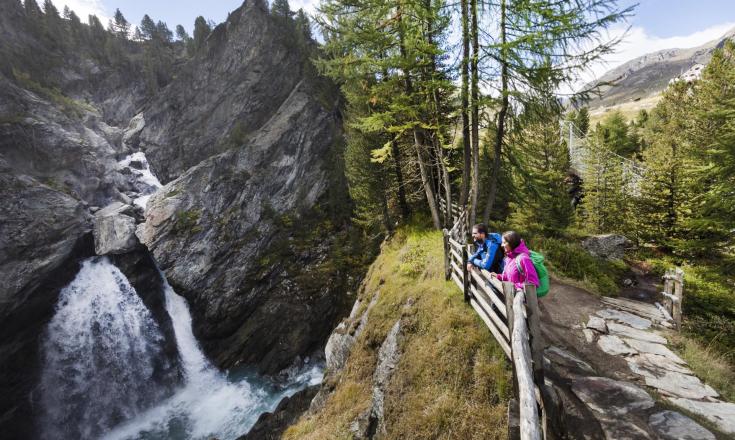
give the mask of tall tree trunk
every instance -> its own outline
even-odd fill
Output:
[[[414,139],[414,144],[415,148],[422,181],[434,225],[437,229],[441,229],[441,222],[439,213],[435,198],[435,194],[429,173],[427,169],[427,165],[425,161],[424,148],[425,150],[424,142],[425,138],[420,129],[413,129]]]
[[[392,153],[394,160],[394,171],[398,186],[398,198],[402,221],[406,222],[410,215],[410,209],[407,202],[402,167],[402,155],[399,147],[397,141],[393,140],[391,143]]]
[[[500,52],[501,74],[501,90],[502,96],[501,103],[501,107],[498,114],[497,130],[495,139],[493,163],[490,187],[488,197],[485,208],[483,218],[488,221],[494,206],[499,182],[499,176],[501,164],[502,146],[504,140],[506,116],[509,104],[508,81],[507,39],[506,34],[506,0],[501,0],[501,12],[500,27],[501,47]]]
[[[424,155],[424,137],[419,128],[413,128],[414,142],[421,178],[434,225],[437,229],[441,229],[441,223],[431,178]],[[405,37],[402,19],[401,8],[399,3],[398,10],[399,42],[400,55],[406,66],[408,66],[408,58],[405,43]],[[407,67],[404,67],[404,88],[407,97],[411,97],[413,93],[413,88],[409,71]]]
[[[465,208],[467,204],[470,186],[471,156],[470,133],[468,107],[468,66],[470,54],[470,48],[468,24],[468,7],[467,0],[461,0],[461,18],[463,49],[461,64],[461,104],[462,126],[463,152],[464,152],[462,184],[459,203],[461,208]]]
[[[432,97],[434,105],[434,121],[436,129],[433,139],[433,143],[442,181],[444,188],[444,194],[446,205],[444,212],[443,223],[446,228],[452,224],[452,198],[450,178],[448,169],[444,160],[443,143],[443,136],[441,126],[441,105],[437,89],[432,83]],[[431,0],[425,0],[424,5],[426,9],[428,18],[426,39],[430,47],[434,46],[433,35],[433,24],[434,16],[429,14],[431,11]],[[436,55],[432,52],[430,56],[430,78],[432,81],[437,71]],[[437,187],[437,193],[441,192],[439,184]]]
[[[471,26],[472,51],[471,66],[471,114],[472,168],[471,195],[469,218],[470,226],[475,224],[476,220],[479,189],[479,87],[478,66],[479,56],[478,19],[478,7],[477,0],[470,0]]]

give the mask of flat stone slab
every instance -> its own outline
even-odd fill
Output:
[[[687,363],[683,360],[664,345],[630,338],[623,338],[624,342],[639,352],[655,354],[666,357],[677,363],[684,365]]]
[[[626,360],[630,363],[635,363],[642,368],[648,368],[654,370],[661,369],[691,375],[695,374],[685,366],[678,364],[669,358],[664,356],[650,353],[640,353],[636,356],[632,356]]]
[[[626,355],[635,354],[638,352],[636,350],[625,344],[623,340],[616,336],[612,335],[601,335],[597,342],[598,347],[605,352],[611,355],[617,356],[618,355]]]
[[[661,344],[667,344],[668,341],[663,337],[651,331],[640,330],[629,326],[612,322],[607,325],[607,327],[610,333],[618,336],[631,338]]]
[[[702,399],[710,397],[717,397],[718,393],[710,386],[702,383],[696,376],[666,370],[659,368],[651,368],[647,366],[641,366],[629,360],[629,366],[633,372],[644,377],[646,385],[650,386],[655,388],[664,394],[692,399]]]
[[[731,403],[718,401],[714,402],[705,402],[681,398],[669,398],[667,399],[675,405],[691,412],[702,416],[712,422],[719,429],[725,433],[730,434],[735,434],[735,403]]]
[[[654,432],[663,440],[715,440],[715,436],[709,431],[690,418],[673,411],[663,411],[658,413],[652,414],[649,418],[649,425]]]
[[[644,330],[651,327],[652,323],[649,319],[642,318],[631,313],[614,309],[602,309],[594,313],[598,316],[610,320],[615,320],[628,325],[637,329]]]
[[[605,320],[599,317],[592,316],[586,324],[586,328],[598,331],[599,332],[605,334],[608,332],[608,328],[606,324]]]
[[[655,402],[646,391],[630,383],[619,381],[604,377],[581,377],[573,380],[572,389],[575,395],[591,409],[609,418],[623,416],[629,413],[648,409],[654,406]]]
[[[590,329],[586,328],[582,330],[582,331],[585,338],[586,342],[590,344],[594,342],[596,337],[596,332]]]

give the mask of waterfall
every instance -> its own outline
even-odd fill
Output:
[[[165,397],[167,387],[151,385],[164,359],[163,352],[164,338],[152,316],[124,275],[106,258],[92,258],[84,261],[76,278],[60,292],[55,314],[46,329],[41,345],[44,361],[41,377],[42,396],[40,402],[43,422],[41,426],[44,438],[94,438],[116,424],[133,416],[146,407]]]
[[[220,440],[234,439],[247,432],[263,412],[272,411],[280,400],[307,386],[321,383],[324,365],[315,361],[287,371],[285,382],[276,383],[251,371],[226,374],[217,370],[202,352],[193,334],[191,316],[186,300],[175,292],[161,272],[166,309],[171,319],[184,379],[183,384],[173,391],[159,382],[165,339],[152,316],[124,275],[107,258],[97,257],[84,261],[81,270],[71,284],[62,290],[54,315],[44,335],[42,345],[44,360],[41,383],[41,430],[45,439],[95,439],[116,440],[129,439],[192,440],[216,438]],[[139,152],[122,159],[120,166],[130,168],[140,195],[134,202],[144,208],[149,198],[162,185],[153,174],[143,153]]]

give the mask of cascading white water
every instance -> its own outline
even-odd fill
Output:
[[[150,313],[124,275],[106,258],[93,258],[84,261],[76,278],[61,291],[54,316],[48,325],[42,343],[44,362],[41,377],[41,393],[42,431],[45,438],[94,438],[118,423],[131,417],[166,396],[166,387],[150,385],[156,376],[157,364],[165,361],[163,354],[164,337]]]
[[[272,410],[279,400],[294,393],[305,386],[320,383],[322,378],[322,367],[316,364],[294,376],[287,387],[276,387],[261,378],[252,375],[235,380],[229,379],[213,367],[202,353],[192,332],[191,317],[186,300],[174,292],[166,281],[165,286],[166,309],[171,317],[186,380],[184,385],[175,395],[130,421],[118,427],[103,437],[108,440],[121,439],[153,438],[168,439],[176,438],[189,439],[234,439],[248,431],[261,413]]]
[[[190,439],[233,439],[247,432],[261,413],[272,410],[283,397],[291,395],[304,387],[321,383],[323,366],[315,362],[289,374],[286,385],[279,385],[255,374],[225,375],[212,366],[201,351],[193,334],[189,309],[184,298],[175,293],[161,272],[165,293],[166,309],[171,319],[185,382],[173,392],[153,378],[163,359],[163,336],[151,315],[123,274],[104,257],[85,260],[77,277],[61,293],[55,314],[46,331],[42,345],[45,361],[41,381],[43,438],[64,439]],[[129,167],[134,160],[139,163],[131,167],[142,196],[134,201],[145,209],[148,198],[162,185],[150,172],[144,153],[136,153],[123,159],[120,164]]]
[[[150,166],[144,153],[142,152],[137,152],[127,156],[119,162],[120,167],[127,167],[134,176],[134,182],[141,196],[134,200],[135,204],[145,209],[148,201],[151,197],[162,185],[156,176],[150,171]]]

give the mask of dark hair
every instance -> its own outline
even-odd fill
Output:
[[[473,226],[472,229],[476,229],[478,233],[484,233],[486,236],[487,234],[487,226],[483,223],[478,223]]]
[[[517,232],[513,231],[507,231],[502,234],[503,239],[508,243],[511,249],[512,250],[513,250],[519,245],[521,241],[521,237],[520,236]]]

